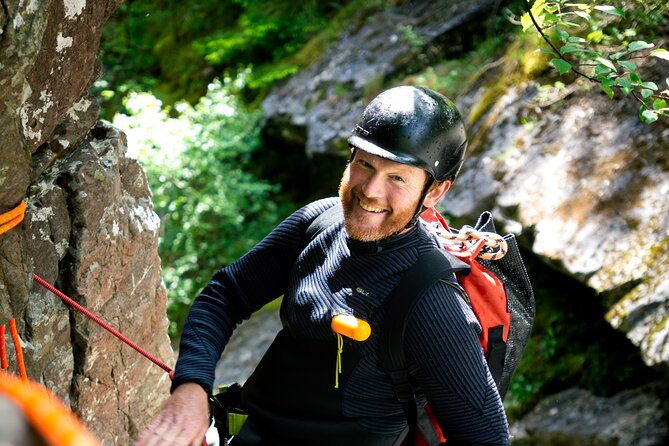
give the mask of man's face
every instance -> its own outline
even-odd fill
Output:
[[[357,149],[355,155],[344,172],[339,189],[339,195],[343,206],[345,227],[350,237],[362,241],[377,241],[401,231],[413,217],[427,179],[427,173],[421,169],[385,159]]]

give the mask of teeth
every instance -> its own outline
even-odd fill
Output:
[[[379,213],[383,212],[384,210],[382,209],[369,206],[366,205],[361,202],[360,203],[360,207],[364,210],[368,212]]]

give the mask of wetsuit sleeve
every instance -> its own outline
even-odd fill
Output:
[[[272,232],[250,251],[238,260],[218,271],[194,302],[189,311],[181,337],[179,355],[172,384],[172,390],[184,382],[196,382],[210,393],[214,381],[216,364],[235,327],[265,304],[281,296],[286,288],[290,271],[305,242],[304,232],[313,219],[335,203],[337,199],[325,199],[310,204],[297,211],[277,226]]]
[[[502,402],[491,374],[485,361],[478,337],[480,326],[470,307],[459,293],[454,282],[449,284],[438,282],[421,300],[408,323],[405,341],[411,372],[421,387],[450,446],[472,445],[509,445],[508,425]]]

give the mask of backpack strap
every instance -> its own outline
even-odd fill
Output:
[[[424,294],[429,289],[439,280],[452,273],[469,269],[468,265],[442,249],[435,248],[420,257],[416,262],[403,276],[398,285],[392,292],[386,302],[386,315],[382,324],[379,355],[382,366],[391,378],[396,395],[401,404],[406,415],[409,426],[408,440],[410,445],[414,444],[417,421],[417,410],[414,392],[408,371],[404,347],[404,335],[409,317]],[[430,429],[422,434],[427,437],[431,434],[437,445],[436,434]]]
[[[336,223],[343,220],[343,212],[341,202],[337,202],[335,205],[325,211],[314,219],[305,231],[305,240],[310,241],[323,231]]]

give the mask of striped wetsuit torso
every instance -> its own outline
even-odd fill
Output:
[[[337,432],[341,430],[357,431],[350,438],[343,434],[339,444],[397,444],[407,428],[401,406],[395,398],[390,380],[380,367],[377,353],[380,329],[384,314],[383,302],[398,283],[403,273],[423,254],[437,246],[430,236],[417,227],[404,234],[373,243],[364,243],[349,239],[341,222],[327,228],[311,240],[305,240],[305,231],[314,218],[338,201],[333,198],[314,202],[291,215],[245,256],[218,272],[193,305],[184,328],[174,386],[190,380],[209,388],[214,379],[215,364],[236,325],[266,303],[282,295],[282,334],[254,374],[248,394],[253,419],[255,406],[259,407],[255,418],[261,428],[264,417],[281,418],[280,426],[290,426],[290,419],[299,420],[294,428],[277,430],[270,427],[272,441],[266,444],[337,444]],[[456,289],[455,278],[434,285],[423,297],[409,320],[405,337],[405,347],[411,374],[427,399],[451,445],[508,445],[507,423],[502,405],[483,357],[477,337],[479,326],[471,310]],[[341,358],[343,370],[339,387],[334,390],[337,341],[330,325],[333,316],[340,313],[351,314],[369,322],[373,334],[364,342],[346,340]],[[309,430],[326,434],[311,443]],[[305,433],[292,435],[290,431],[304,428]],[[290,391],[274,390],[277,386]]]

